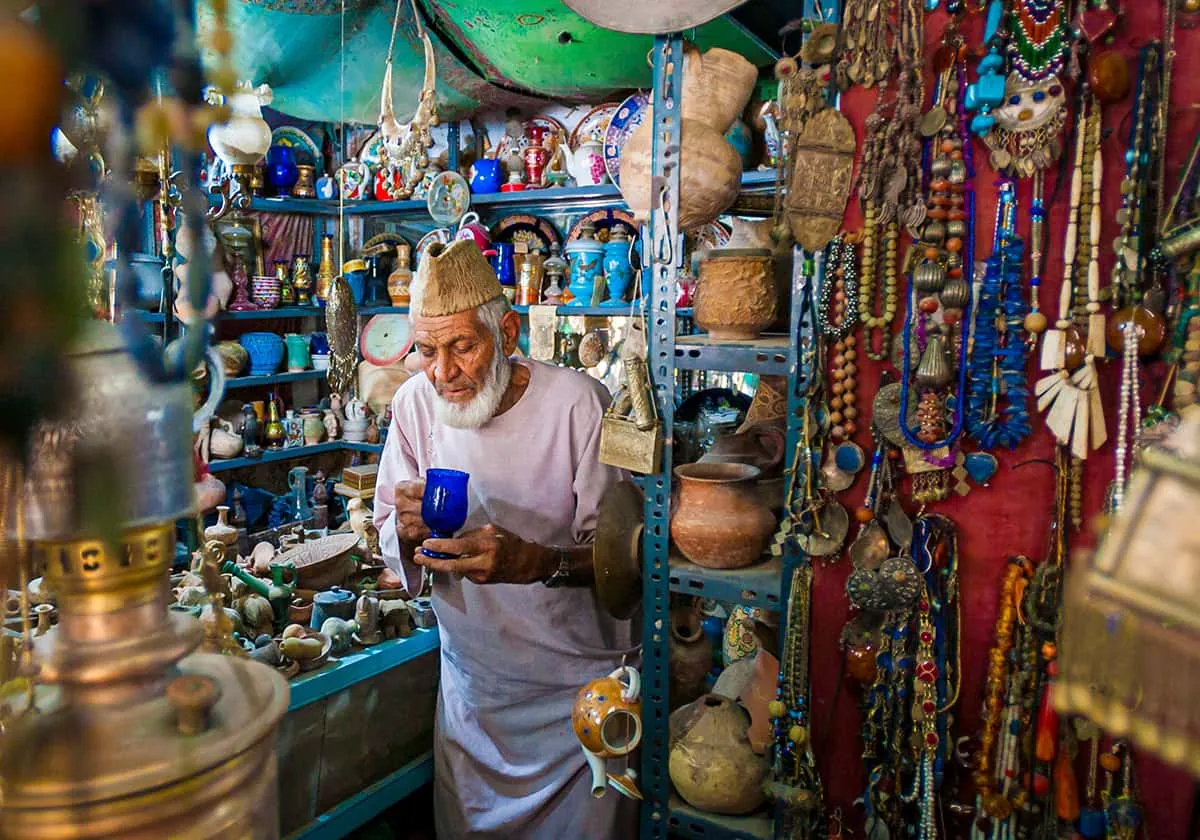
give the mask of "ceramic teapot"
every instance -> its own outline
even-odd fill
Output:
[[[605,184],[608,180],[608,175],[603,154],[603,144],[593,137],[581,141],[578,147],[573,152],[565,142],[559,145],[569,173],[579,187]]]
[[[249,81],[241,81],[231,95],[223,96],[211,88],[206,92],[208,101],[213,105],[227,104],[231,115],[227,122],[209,127],[208,138],[211,146],[218,156],[228,164],[254,165],[263,159],[271,144],[271,129],[262,116],[262,106],[271,104],[273,97],[272,89],[266,84],[255,87]]]
[[[606,771],[606,760],[627,756],[635,750],[640,742],[642,730],[641,719],[640,676],[637,670],[629,666],[621,666],[605,677],[593,680],[582,687],[577,695],[572,716],[572,724],[592,773],[592,796],[601,798],[610,784],[622,794],[635,799],[642,799],[636,784],[636,777],[631,769],[617,776]]]

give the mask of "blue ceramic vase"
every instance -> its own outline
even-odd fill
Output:
[[[267,165],[268,179],[277,196],[288,196],[299,178],[299,170],[291,149],[284,146],[271,146],[267,155]]]

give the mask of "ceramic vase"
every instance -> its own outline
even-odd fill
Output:
[[[395,266],[389,276],[387,282],[387,292],[393,306],[401,307],[408,306],[410,301],[409,292],[413,274],[410,265],[411,247],[405,244],[397,245]]]
[[[230,507],[220,504],[217,508],[218,517],[217,522],[205,529],[204,534],[205,542],[216,541],[222,545],[222,562],[232,561],[237,562],[237,547],[238,533],[237,528],[229,523],[228,518]]]
[[[761,472],[750,465],[730,463],[694,463],[677,467],[674,472],[680,483],[678,505],[671,518],[670,532],[676,546],[690,562],[710,568],[737,569],[753,564],[766,548],[776,524],[774,515],[761,502],[753,484]]]
[[[284,337],[287,354],[287,372],[300,372],[308,369],[311,363],[310,345],[308,336],[297,334],[288,334]]]
[[[775,289],[773,259],[770,251],[763,249],[715,249],[702,252],[699,256],[699,273],[694,302],[695,323],[717,340],[753,340],[775,320],[778,296]]]
[[[315,445],[321,442],[322,437],[325,432],[325,427],[322,419],[319,413],[312,412],[308,412],[301,415],[302,423],[303,437],[305,445]]]
[[[632,267],[630,261],[630,241],[626,226],[618,224],[613,227],[609,241],[604,246],[603,266],[608,298],[602,302],[601,306],[618,308],[628,306],[625,297],[632,280]]]
[[[305,306],[312,304],[311,295],[313,285],[311,264],[307,254],[299,254],[294,257],[292,272],[292,283],[295,294],[295,301],[297,305]]]
[[[668,767],[671,780],[677,792],[689,804],[701,810],[719,814],[736,815],[750,813],[765,802],[763,783],[768,771],[767,762],[753,751],[748,739],[749,721],[745,712],[732,700],[715,694],[708,694],[672,713],[669,720],[670,743]]]
[[[581,230],[580,238],[567,244],[564,251],[569,263],[569,274],[568,291],[571,295],[570,306],[591,306],[597,280],[601,276],[605,246],[594,238],[594,227],[585,224]]]
[[[523,154],[523,159],[526,183],[531,187],[538,187],[542,185],[548,157],[548,153],[543,144],[546,132],[545,128],[537,125],[530,125],[527,131],[529,143]]]

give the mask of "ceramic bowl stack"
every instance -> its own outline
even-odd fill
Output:
[[[310,337],[310,342],[312,365],[313,370],[318,371],[328,370],[330,357],[330,352],[327,334],[323,332],[313,332]]]
[[[285,349],[284,340],[278,335],[267,332],[250,332],[241,336],[239,342],[250,355],[250,365],[249,376],[260,376],[273,374],[278,370],[283,360]]]
[[[262,309],[274,309],[280,305],[281,297],[281,285],[279,279],[274,276],[254,276],[251,281],[251,290],[253,302]]]

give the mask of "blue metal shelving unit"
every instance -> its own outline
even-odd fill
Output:
[[[307,446],[288,447],[279,449],[264,449],[262,455],[257,458],[242,457],[211,461],[208,466],[209,471],[213,473],[247,467],[251,467],[266,463],[291,460],[329,452],[344,450],[344,442],[339,440]]]

